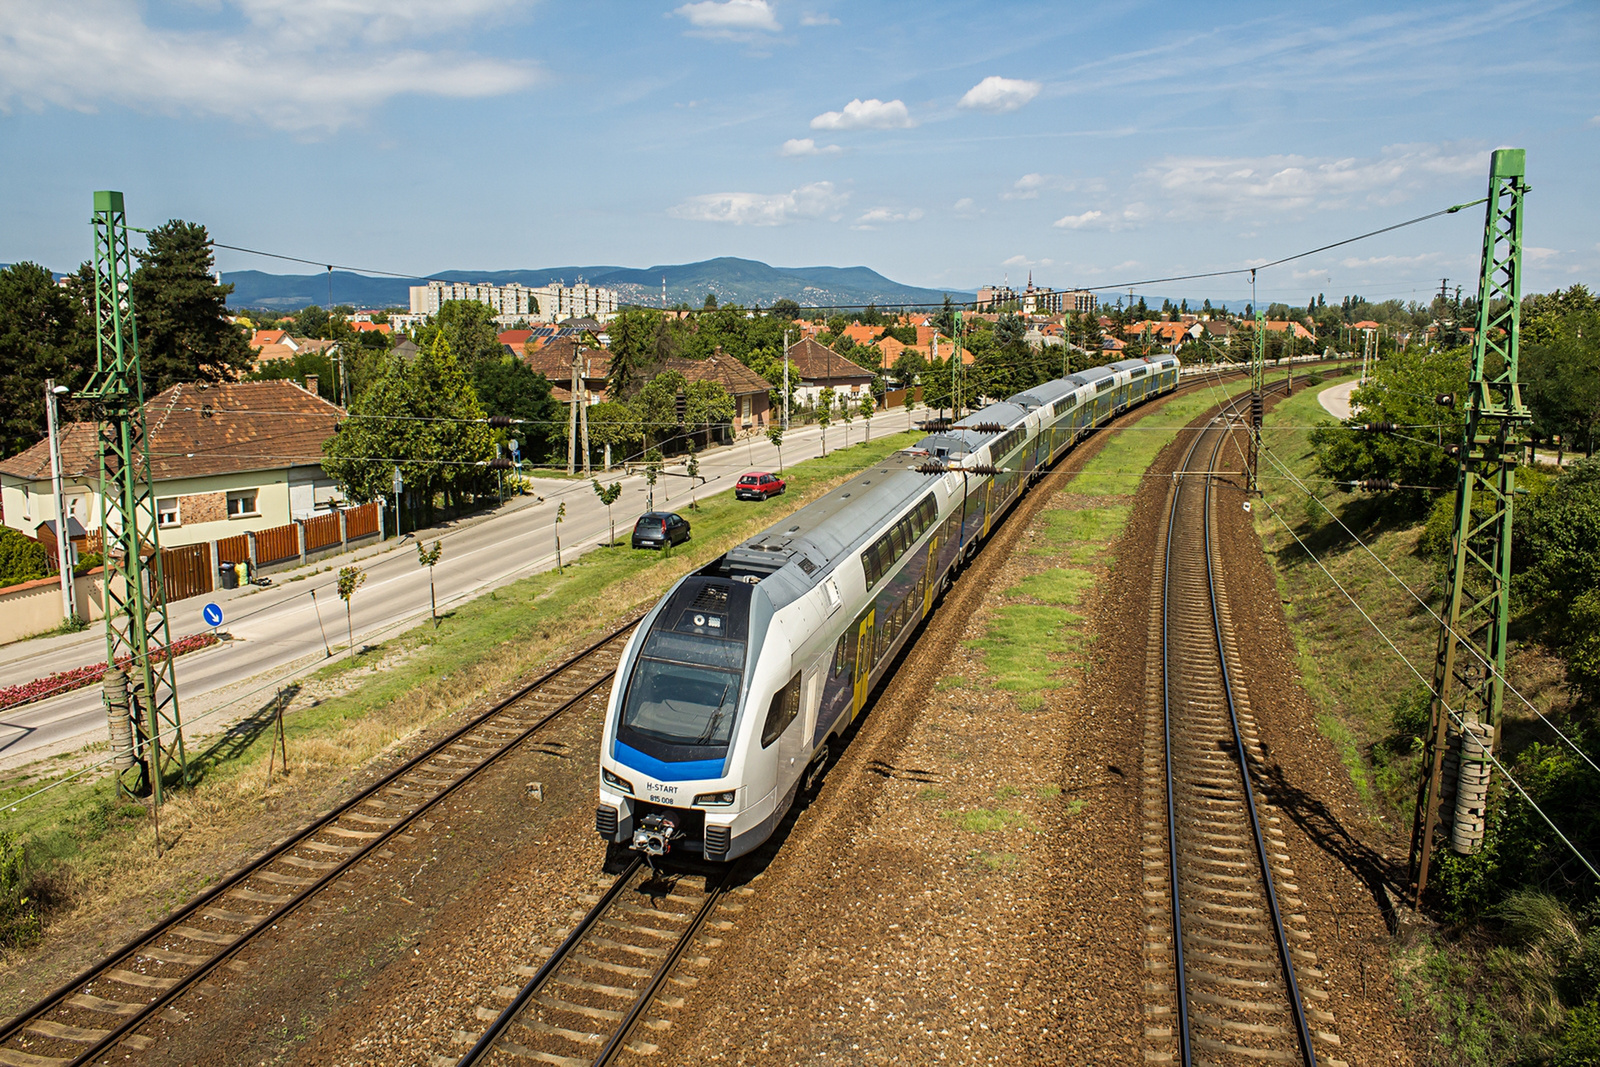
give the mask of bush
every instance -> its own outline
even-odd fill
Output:
[[[0,587],[13,585],[46,576],[50,571],[50,563],[44,547],[41,543],[9,527],[0,527]]]
[[[1561,1036],[1560,1043],[1551,1061],[1552,1067],[1586,1067],[1600,1062],[1600,1005],[1590,1001],[1573,1009],[1568,1014]]]
[[[40,933],[41,925],[35,904],[27,894],[26,879],[26,864],[23,850],[13,833],[0,829],[0,948],[19,948],[32,942]]]

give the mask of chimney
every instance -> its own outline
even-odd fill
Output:
[[[314,373],[307,373],[305,377],[305,389],[312,394],[317,394],[318,390],[319,376]]]

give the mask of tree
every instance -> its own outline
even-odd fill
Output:
[[[685,393],[688,383],[682,374],[676,371],[667,371],[653,377],[640,389],[631,401],[644,433],[645,441],[652,446],[675,435],[681,423],[677,407],[679,395]]]
[[[953,401],[950,365],[948,360],[931,362],[920,378],[923,390],[923,402],[925,406],[939,413],[952,406]]]
[[[838,414],[844,425],[844,447],[849,447],[849,430],[856,414],[856,410],[851,396],[847,394],[839,394],[836,401]]]
[[[821,439],[822,455],[826,456],[826,431],[833,418],[836,391],[831,387],[824,387],[819,394],[816,411],[818,423],[821,429]]]
[[[317,394],[332,403],[338,403],[334,365],[325,352],[304,351],[296,353],[292,358],[265,361],[246,377],[247,381],[291,380],[304,382],[310,374],[317,377]]]
[[[1026,327],[1019,315],[1007,312],[1000,314],[994,327],[994,339],[997,344],[1003,347],[1021,346]]]
[[[604,449],[604,464],[608,470],[612,465],[612,450],[614,446],[626,446],[643,439],[643,429],[638,412],[633,405],[613,400],[607,400],[591,406],[588,413],[590,441]]]
[[[691,500],[690,509],[698,511],[695,482],[699,475],[699,464],[696,446],[692,438],[687,441],[688,458],[685,469],[688,476],[691,489]]]
[[[300,310],[293,316],[289,330],[292,336],[323,339],[329,339],[331,317],[328,311],[315,304],[310,304]]]
[[[366,572],[354,564],[340,568],[337,583],[338,594],[345,604],[347,615],[347,630],[349,655],[353,657],[355,649],[353,638],[353,624],[351,616],[351,599],[354,593],[366,580]]]
[[[956,311],[949,295],[945,294],[941,310],[934,316],[933,325],[939,334],[949,337],[953,337],[955,332],[955,317]]]
[[[522,419],[523,423],[514,432],[521,435],[521,453],[542,462],[550,455],[555,441],[564,436],[565,423],[563,406],[553,399],[551,385],[544,375],[531,370],[523,361],[504,354],[498,359],[481,361],[471,368],[471,378],[480,403],[488,414]]]
[[[559,528],[566,516],[566,502],[561,502],[558,507],[553,526],[558,573],[563,573]]]
[[[664,465],[664,457],[659,449],[653,446],[645,452],[645,473],[648,489],[648,510],[654,511],[654,488],[657,483]]]
[[[439,621],[437,614],[434,580],[434,569],[442,554],[442,542],[436,539],[431,547],[425,547],[423,542],[419,539],[417,546],[419,565],[424,566],[428,569],[430,587],[430,615],[436,629]]]
[[[736,409],[735,400],[720,383],[708,381],[697,381],[686,385],[685,392],[685,409],[684,420],[686,425],[701,428],[709,436],[711,427],[731,423]]]
[[[614,519],[612,515],[612,506],[620,497],[622,490],[622,485],[620,481],[603,486],[597,479],[590,479],[597,495],[607,510],[608,520],[610,527],[610,540],[607,547],[614,547],[616,543]]]
[[[0,271],[0,449],[7,455],[33,445],[46,433],[44,383],[47,378],[73,389],[85,384],[94,360],[92,339],[87,332],[92,320],[84,314],[72,293],[56,284],[49,270],[32,263],[20,263]]]
[[[255,358],[242,331],[228,320],[226,301],[234,286],[217,283],[209,238],[205,226],[173,220],[147,234],[147,250],[137,253],[140,264],[130,283],[138,326],[139,351],[147,398],[179,382],[231,380],[250,370]]]
[[[610,339],[610,364],[607,382],[607,394],[619,400],[629,399],[639,387],[647,381],[652,371],[670,357],[677,354],[678,345],[667,319],[661,312],[648,309],[628,309],[621,312],[606,328]]]
[[[780,422],[773,422],[766,431],[766,437],[778,451],[780,474],[784,471],[781,448],[785,430]]]
[[[798,303],[791,299],[783,298],[775,301],[769,308],[767,314],[772,317],[786,321],[791,321],[799,317],[801,309]]]
[[[875,399],[871,392],[865,392],[859,400],[858,411],[865,423],[865,441],[870,443],[870,423],[875,414],[876,408]]]
[[[703,305],[704,310],[713,311],[718,308],[718,300],[714,293],[708,291],[705,297]]]
[[[437,313],[418,331],[416,339],[419,348],[427,349],[442,337],[463,366],[470,368],[483,361],[498,361],[504,354],[504,347],[498,339],[494,310],[486,304],[473,300],[453,300],[444,302]]]
[[[1432,354],[1413,348],[1381,360],[1373,377],[1351,394],[1352,418],[1347,426],[1319,427],[1309,434],[1321,473],[1336,482],[1385,477],[1403,485],[1429,487],[1435,492],[1454,488],[1458,464],[1445,449],[1461,440],[1465,418],[1465,391],[1470,353],[1464,348]],[[1414,506],[1429,496],[1429,489],[1404,489],[1394,499]],[[1356,428],[1362,423],[1390,422],[1401,428],[1394,432],[1371,432]],[[1436,404],[1435,398],[1448,393],[1456,402],[1447,408]],[[1419,427],[1436,427],[1431,434]]]

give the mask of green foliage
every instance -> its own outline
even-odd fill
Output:
[[[179,382],[225,381],[249,371],[255,359],[242,330],[228,321],[226,299],[234,287],[217,283],[209,239],[205,226],[174,220],[147,233],[147,250],[137,253],[140,264],[131,282],[146,399]]]
[[[1344,426],[1317,428],[1309,434],[1323,475],[1338,482],[1387,477],[1401,484],[1446,489],[1456,485],[1456,464],[1442,446],[1460,442],[1464,420],[1464,394],[1471,353],[1466,348],[1434,353],[1411,348],[1381,360],[1370,382],[1352,391],[1353,423],[1392,422],[1403,428],[1393,433],[1368,432]],[[1431,495],[1426,489],[1398,491],[1396,501],[1416,509]],[[1436,396],[1449,393],[1459,399],[1454,407],[1439,407]]]
[[[332,320],[329,312],[317,304],[310,304],[296,312],[291,321],[289,332],[293,336],[322,339],[328,339]]]
[[[509,354],[483,360],[471,366],[472,384],[483,410],[489,415],[510,416],[524,422],[498,434],[502,439],[518,438],[520,455],[537,462],[549,456],[557,439],[566,435],[555,428],[564,426],[562,405],[554,400],[550,384],[544,375],[533,371],[521,360]]]
[[[0,829],[0,948],[14,949],[27,945],[38,937],[42,926],[34,903],[27,894],[27,869],[24,851],[15,834],[8,830]]]
[[[83,385],[94,360],[92,320],[73,290],[57,286],[49,270],[32,263],[19,263],[0,271],[0,454],[8,455],[41,441],[46,432],[44,381],[53,378],[69,388]]]
[[[8,526],[0,526],[0,586],[8,586],[43,577],[50,573],[50,562],[48,554],[41,543]]]
[[[365,571],[354,565],[348,565],[341,568],[338,575],[337,585],[338,595],[348,604],[356,590],[364,584],[367,576]]]
[[[436,539],[430,548],[425,543],[419,540],[416,547],[420,566],[431,568],[436,566],[442,556],[442,542]]]
[[[333,362],[324,352],[303,351],[296,353],[291,359],[275,359],[264,362],[247,376],[247,381],[262,381],[285,380],[304,382],[308,374],[317,375],[317,394],[333,404],[338,402],[336,373]]]
[[[634,405],[614,400],[607,400],[591,406],[588,412],[590,442],[601,447],[610,446],[623,446],[624,450],[643,439],[643,426],[637,409]]]
[[[493,309],[486,304],[473,300],[454,300],[444,302],[437,313],[416,332],[416,343],[424,352],[432,349],[442,340],[463,367],[473,368],[480,362],[499,361],[506,351],[498,339]]]
[[[358,502],[381,498],[391,490],[393,468],[399,465],[407,488],[419,497],[430,518],[436,492],[454,498],[493,487],[481,464],[493,457],[494,443],[471,380],[463,371],[442,335],[409,365],[395,355],[388,355],[382,372],[351,406],[349,419],[341,424],[340,431],[324,443],[324,467]]]
[[[685,392],[688,383],[682,374],[676,371],[666,371],[652,377],[636,394],[630,402],[642,428],[646,442],[652,446],[675,436],[682,424],[678,412],[678,396]]]
[[[1585,287],[1577,284],[1568,290],[1528,298],[1523,305],[1522,347],[1519,366],[1525,399],[1534,413],[1533,432],[1542,438],[1561,434],[1568,448],[1592,455],[1600,422],[1600,301]]]

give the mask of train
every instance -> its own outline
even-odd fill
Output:
[[[894,453],[678,581],[638,623],[618,663],[603,725],[595,829],[614,849],[632,849],[650,858],[697,852],[707,862],[731,862],[768,840],[802,791],[812,791],[898,654],[956,575],[1025,491],[1082,438],[1126,410],[1176,388],[1181,367],[1172,355],[1089,368],[982,407]]]

